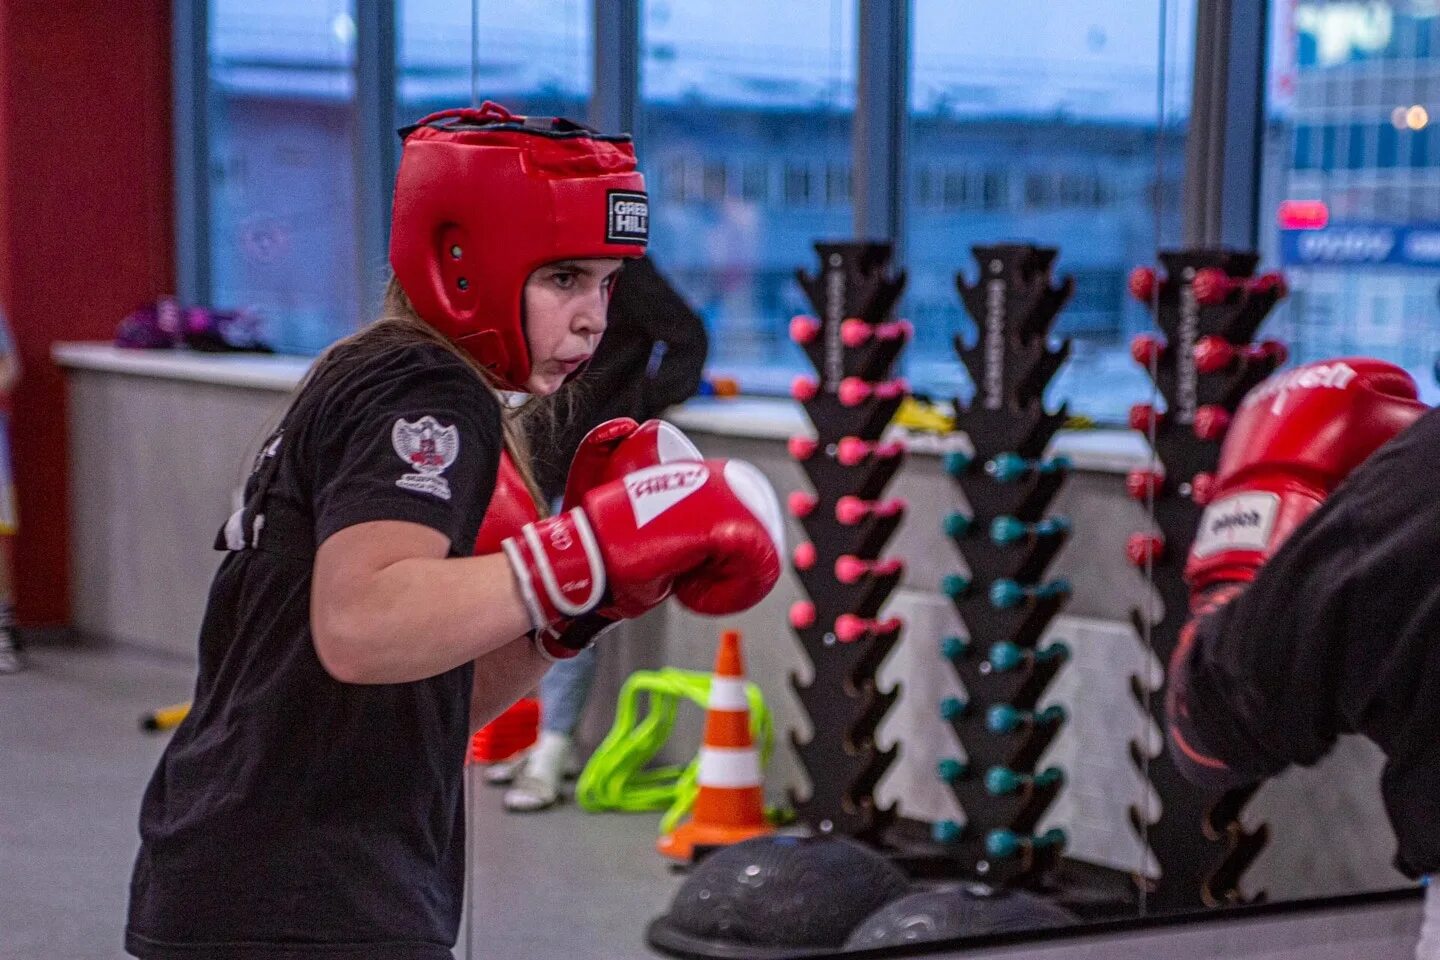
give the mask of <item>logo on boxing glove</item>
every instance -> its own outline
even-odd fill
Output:
[[[1355,370],[1341,360],[1331,363],[1312,364],[1287,373],[1270,378],[1251,391],[1242,401],[1241,409],[1272,400],[1270,411],[1272,415],[1279,416],[1291,391],[1321,388],[1345,390],[1357,375]]]
[[[650,467],[624,476],[625,488],[635,517],[637,530],[667,511],[701,488],[710,476],[709,470],[703,463],[679,463]]]
[[[1257,491],[1237,494],[1215,502],[1205,510],[1191,553],[1193,558],[1205,558],[1223,551],[1263,551],[1268,547],[1280,504],[1280,497],[1275,493]]]

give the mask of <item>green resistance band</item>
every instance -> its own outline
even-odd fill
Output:
[[[577,803],[588,812],[616,811],[637,812],[668,809],[661,822],[661,831],[668,834],[690,810],[698,793],[698,758],[685,767],[671,765],[645,769],[669,738],[681,702],[687,699],[703,708],[708,704],[712,673],[665,668],[658,671],[637,671],[622,685],[614,724],[581,773],[576,788]],[[771,717],[759,687],[747,682],[745,686],[749,707],[751,735],[760,746],[761,769],[767,766],[773,750],[773,730]],[[648,711],[641,717],[641,696],[648,700]]]

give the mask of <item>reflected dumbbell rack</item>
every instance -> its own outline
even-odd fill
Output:
[[[1257,329],[1287,289],[1279,274],[1254,275],[1256,254],[1219,250],[1160,252],[1161,273],[1147,266],[1131,273],[1130,294],[1151,308],[1161,335],[1138,335],[1130,346],[1133,358],[1151,374],[1164,405],[1139,404],[1131,410],[1130,424],[1154,443],[1155,467],[1132,472],[1126,480],[1129,495],[1153,509],[1154,530],[1134,533],[1125,546],[1130,563],[1150,574],[1160,608],[1150,612],[1132,610],[1132,622],[1160,665],[1167,663],[1190,612],[1184,565],[1209,492],[1223,437],[1242,396],[1286,361],[1285,347],[1273,341],[1252,344]],[[1254,788],[1218,795],[1201,792],[1178,773],[1166,752],[1151,756],[1139,741],[1131,742],[1131,759],[1146,775],[1159,800],[1158,818],[1131,806],[1130,822],[1152,851],[1161,871],[1158,880],[1135,876],[1153,909],[1182,909],[1242,902],[1239,881],[1269,839],[1266,825],[1248,831],[1238,819]],[[1163,729],[1163,695],[1144,678],[1132,677],[1132,690],[1142,706],[1148,705],[1157,732]]]
[[[940,639],[939,654],[960,679],[965,695],[939,703],[939,719],[949,730],[956,755],[940,759],[936,772],[956,798],[959,816],[930,823],[902,822],[908,855],[932,869],[1006,885],[1043,889],[1052,883],[1066,845],[1064,830],[1037,827],[1066,781],[1064,770],[1037,765],[1068,719],[1063,705],[1040,703],[1048,687],[1070,655],[1064,642],[1041,645],[1041,637],[1070,594],[1069,584],[1045,573],[1071,534],[1069,520],[1045,514],[1067,476],[1068,462],[1044,453],[1067,411],[1046,411],[1042,394],[1070,351],[1068,342],[1052,344],[1048,333],[1073,288],[1073,281],[1051,282],[1054,249],[1009,245],[973,249],[981,270],[976,284],[957,276],[959,293],[980,334],[972,344],[957,336],[954,346],[977,388],[971,403],[956,402],[956,427],[967,439],[972,451],[948,453],[943,464],[964,495],[965,506],[938,519],[967,569],[944,576],[938,586],[954,605],[965,633]]]

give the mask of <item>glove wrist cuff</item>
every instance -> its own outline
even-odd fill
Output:
[[[597,606],[605,593],[606,577],[599,547],[584,511],[576,508],[559,515],[526,525],[518,535],[502,541],[502,549],[508,559],[520,593],[537,634],[562,619],[581,616]]]

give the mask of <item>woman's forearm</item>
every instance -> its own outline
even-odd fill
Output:
[[[470,714],[471,730],[476,730],[488,723],[535,687],[551,664],[537,653],[533,642],[526,635],[476,659]]]
[[[501,649],[532,628],[505,556],[495,554],[470,558],[411,558],[400,560],[368,575],[363,584],[346,585],[344,602],[330,602],[320,599],[333,591],[318,588],[312,596],[311,620],[317,652],[326,670],[343,682],[376,684],[409,682],[433,676]],[[544,660],[532,653],[538,665]]]

